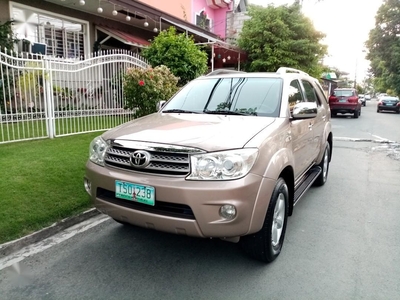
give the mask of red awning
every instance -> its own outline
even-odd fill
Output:
[[[116,39],[125,44],[134,46],[139,47],[146,47],[151,44],[150,43],[150,42],[146,40],[128,33],[115,29],[113,29],[101,26],[97,26],[97,29],[101,31],[111,37]]]

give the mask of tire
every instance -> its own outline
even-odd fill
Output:
[[[353,118],[358,118],[359,116],[359,112],[360,111],[356,110],[354,112]]]
[[[337,116],[337,113],[335,112],[331,112],[331,117],[333,118]]]
[[[380,111],[381,110],[377,109],[377,113],[380,113]]]
[[[398,114],[400,114],[400,109],[399,109],[395,112]]]
[[[289,193],[287,185],[283,178],[279,178],[276,183],[274,190],[272,194],[268,208],[263,225],[260,231],[254,234],[242,237],[240,240],[240,244],[242,248],[247,254],[256,259],[268,263],[274,261],[279,255],[282,249],[286,229],[289,206]]]
[[[331,144],[327,143],[322,160],[319,165],[319,168],[320,166],[322,170],[320,174],[313,184],[316,186],[321,186],[325,184],[327,180],[329,170],[330,158],[331,152],[330,145]]]

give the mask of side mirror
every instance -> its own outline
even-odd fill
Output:
[[[167,101],[163,100],[158,102],[156,107],[157,109],[157,111],[159,111],[163,108]]]
[[[293,119],[304,119],[313,118],[317,117],[318,110],[317,109],[317,104],[314,102],[303,102],[296,104],[293,109],[291,114]]]

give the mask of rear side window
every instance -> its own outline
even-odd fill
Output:
[[[302,82],[305,92],[307,99],[308,102],[313,102],[318,104],[319,102],[317,98],[316,93],[312,85],[307,81],[302,80]]]

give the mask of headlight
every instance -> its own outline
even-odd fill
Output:
[[[94,138],[92,142],[90,143],[89,154],[89,158],[92,162],[102,166],[104,166],[104,159],[108,146],[108,145],[100,136],[95,138]]]
[[[248,174],[254,163],[257,157],[258,151],[259,150],[251,148],[252,149],[242,149],[195,155],[191,155],[191,163],[192,173],[186,178],[189,180],[229,180],[243,177]]]

